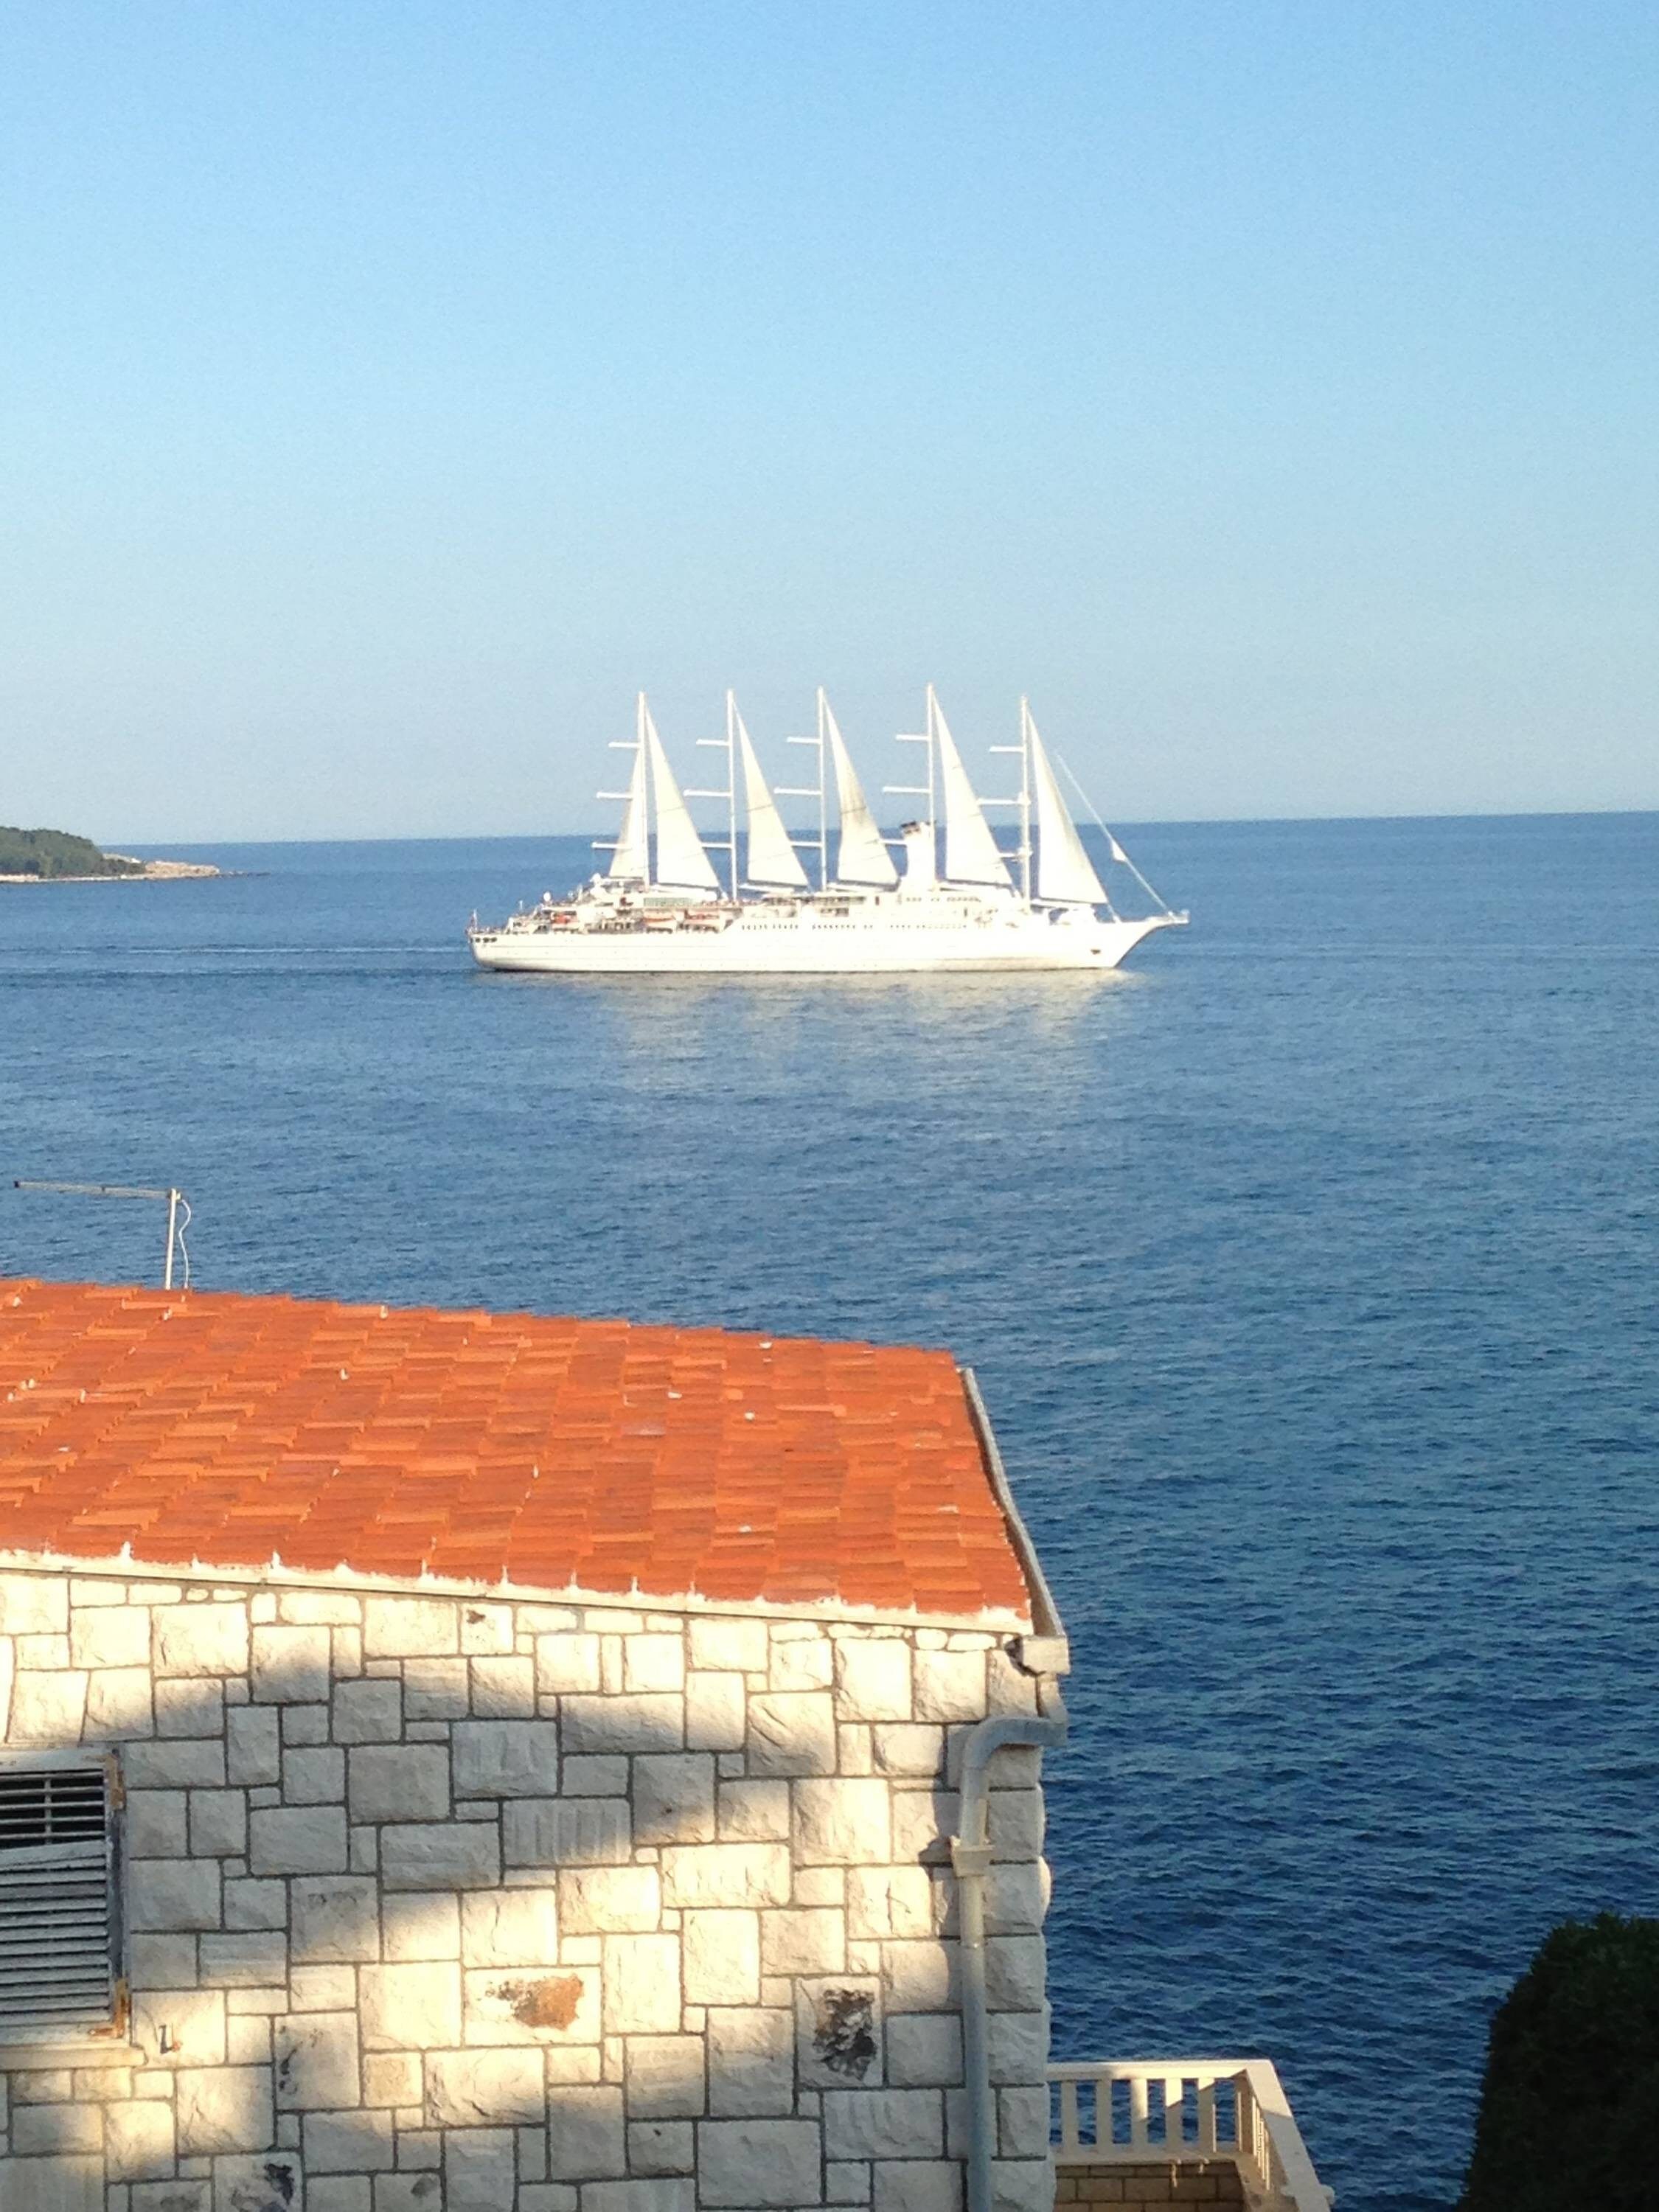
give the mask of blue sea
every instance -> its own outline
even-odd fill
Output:
[[[1319,2167],[1349,2212],[1415,2212],[1455,2198],[1492,2008],[1562,1916],[1659,1906],[1659,816],[1148,827],[1131,848],[1194,927],[1151,941],[1121,976],[568,983],[475,973],[461,928],[586,872],[583,840],[241,847],[196,854],[247,872],[221,881],[0,890],[0,1270],[114,1279],[154,1275],[161,1237],[154,1208],[13,1194],[12,1176],[180,1183],[191,1197],[195,1278],[202,1285],[601,1314],[943,1343],[975,1366],[1073,1640],[1071,1747],[1050,1761],[1055,2051],[1060,2057],[1263,2051],[1277,2060]]]

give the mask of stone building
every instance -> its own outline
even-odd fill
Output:
[[[965,2202],[1045,2212],[1055,2193],[1049,2146],[1040,1745],[1059,1740],[1065,1648],[972,1387],[945,1354],[598,1322],[12,1281],[0,1295],[0,2212],[668,2212],[830,2206],[950,2212]]]

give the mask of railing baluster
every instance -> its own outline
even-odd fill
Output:
[[[1202,2154],[1213,2155],[1217,2148],[1216,2101],[1215,2087],[1213,2081],[1200,2079],[1197,2090],[1197,2148]]]
[[[1178,2165],[1219,2156],[1234,2163],[1250,2197],[1264,2194],[1285,2212],[1328,2212],[1329,2192],[1320,2184],[1273,2066],[1263,2059],[1109,2061],[1050,2067],[1049,2083],[1058,2086],[1056,2163],[1073,2169],[1127,2167],[1146,2160]],[[1187,2122],[1188,2089],[1193,2096],[1194,2126],[1189,2140]],[[1159,2110],[1152,2111],[1152,2085],[1156,2084]]]
[[[1137,2148],[1149,2148],[1147,2085],[1148,2076],[1145,2071],[1138,2069],[1129,2076],[1130,2145]]]
[[[1255,2137],[1255,2118],[1254,2101],[1248,2079],[1244,2074],[1241,2073],[1235,2077],[1234,2087],[1237,2154],[1241,2162],[1259,2172]]]
[[[1081,2142],[1079,2121],[1078,2082],[1068,2079],[1060,2083],[1060,2146],[1063,2150],[1074,2151],[1081,2148]]]

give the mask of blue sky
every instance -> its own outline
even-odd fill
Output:
[[[888,744],[933,679],[983,784],[1022,691],[1115,818],[1659,806],[1655,608],[1659,21],[1646,5],[1256,4],[605,4],[14,0],[0,20],[0,819],[84,828],[107,840],[517,832],[586,826],[640,684],[688,769],[732,683],[773,766],[824,681],[873,783],[908,766]]]

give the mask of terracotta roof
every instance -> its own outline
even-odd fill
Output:
[[[0,1550],[179,1566],[351,1572],[738,1602],[847,1606],[963,1618],[988,1612],[1030,1620],[1030,1600],[953,1360],[939,1352],[628,1323],[0,1279]]]

